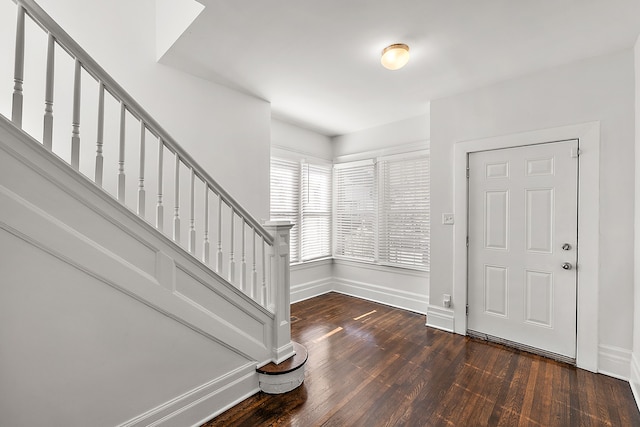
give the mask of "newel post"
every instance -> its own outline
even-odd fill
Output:
[[[270,251],[270,288],[268,292],[267,306],[274,311],[275,315],[272,355],[273,361],[277,364],[294,355],[293,345],[291,341],[290,308],[290,266],[289,241],[290,231],[293,225],[290,221],[269,221],[265,222],[265,228],[274,238],[274,243]]]

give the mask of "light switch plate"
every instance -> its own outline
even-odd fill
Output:
[[[447,225],[453,225],[454,223],[454,214],[452,213],[443,213],[442,216],[442,224]]]

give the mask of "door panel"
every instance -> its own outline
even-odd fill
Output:
[[[548,327],[552,327],[552,322],[551,318],[553,302],[552,303],[553,287],[553,275],[547,272],[530,271],[528,269],[525,273],[526,300],[525,301],[526,310],[525,315],[525,321],[537,325],[542,325]]]
[[[485,194],[485,248],[490,249],[507,250],[508,234],[508,203],[509,195],[508,191],[487,191]]]
[[[507,279],[507,269],[503,267],[485,265],[484,289],[485,301],[484,309],[486,313],[507,317],[508,286]]]
[[[564,270],[561,265],[568,262],[574,268],[577,258],[577,180],[578,174],[577,141],[567,141],[474,153],[469,154],[469,178],[468,331],[488,335],[569,358],[575,358],[576,338],[576,269]],[[572,247],[568,251],[561,248],[566,242]]]

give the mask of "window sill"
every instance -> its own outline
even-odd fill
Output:
[[[291,270],[303,270],[303,269],[316,267],[322,265],[328,265],[333,264],[334,259],[331,257],[323,257],[325,258],[320,258],[308,261],[292,263],[290,265]]]
[[[391,265],[379,264],[374,262],[337,257],[326,257],[309,261],[292,263],[290,264],[290,268],[295,271],[298,271],[323,265],[338,264],[363,268],[365,266],[367,268],[382,271],[393,271],[402,272],[402,274],[414,275],[415,276],[424,277],[429,275],[430,271],[426,269],[418,269]]]

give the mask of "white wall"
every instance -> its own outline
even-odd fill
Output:
[[[334,290],[350,295],[384,304],[409,310],[419,313],[426,313],[429,300],[429,272],[385,266],[337,259],[334,262]]]
[[[431,144],[432,218],[439,218],[444,212],[453,212],[453,144],[458,142],[600,120],[601,136],[600,169],[600,223],[599,326],[600,346],[628,357],[632,344],[633,306],[633,239],[634,171],[634,94],[633,51],[627,50],[532,74],[473,91],[433,101],[431,105]],[[452,243],[452,228],[432,222],[432,263],[430,301],[440,301],[443,293],[451,293],[453,277]]]
[[[307,129],[275,119],[271,119],[271,144],[272,148],[289,151],[291,155],[302,159],[309,156],[329,162],[333,159],[333,148],[329,137]]]
[[[270,119],[270,103],[186,74],[155,62],[155,0],[136,1],[118,0],[106,2],[87,2],[79,0],[40,0],[39,4],[161,124],[238,202],[257,218],[268,218]],[[93,141],[95,134],[82,135]],[[56,92],[56,98],[63,95]]]
[[[336,290],[334,275],[334,260],[330,258],[292,265],[290,269],[291,274],[290,278],[291,288],[291,302],[294,303],[332,291]]]
[[[632,390],[638,406],[640,407],[640,37],[639,37],[634,48],[635,70],[635,138],[635,211],[634,246],[634,299],[633,340],[633,350],[631,362],[631,370],[630,381]]]
[[[391,147],[420,142],[424,142],[429,140],[430,132],[430,124],[429,111],[425,111],[425,114],[408,119],[383,125],[349,134],[338,136],[333,138],[333,154],[334,158],[372,151],[389,149]]]

